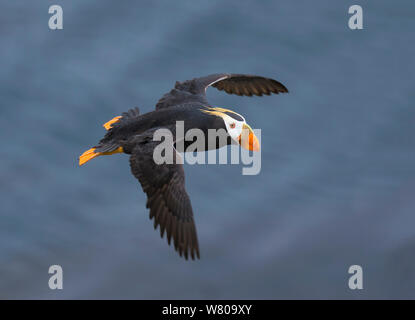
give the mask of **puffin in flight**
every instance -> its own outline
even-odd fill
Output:
[[[227,131],[228,137],[226,144],[236,143],[249,150],[259,151],[259,143],[253,131],[241,115],[228,109],[214,107],[209,104],[205,96],[206,89],[210,86],[214,87],[229,94],[236,94],[240,96],[258,96],[283,93],[288,93],[287,88],[278,81],[260,76],[239,74],[214,74],[207,76],[176,83],[172,90],[164,95],[157,103],[154,111],[140,115],[139,108],[134,108],[114,118],[103,125],[107,132],[103,139],[99,141],[98,145],[84,152],[79,158],[79,166],[98,156],[124,153],[130,155],[130,165],[132,174],[137,178],[147,196],[147,202],[146,207],[150,209],[150,219],[154,219],[154,229],[159,225],[161,238],[165,232],[169,246],[173,238],[175,250],[187,260],[189,256],[193,259],[200,258],[198,241],[191,202],[185,188],[185,177],[182,162],[156,164],[153,158],[153,151],[161,141],[153,141],[153,134],[157,129],[165,128],[175,133],[176,121],[183,121],[185,130],[196,128],[202,130],[207,138],[209,129],[223,129]],[[216,142],[213,146],[209,144],[206,150],[223,147]],[[248,133],[248,139],[241,139],[243,131]],[[174,155],[180,157],[179,153],[174,148]],[[193,142],[186,143],[185,148]]]

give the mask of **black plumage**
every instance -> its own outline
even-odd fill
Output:
[[[207,87],[212,86],[227,93],[248,96],[256,95],[261,96],[288,92],[285,86],[275,80],[258,76],[237,74],[216,74],[181,82],[176,82],[175,87],[157,102],[155,111],[140,115],[139,108],[132,109],[115,118],[104,125],[108,132],[97,146],[85,152],[80,158],[80,165],[99,155],[111,154],[119,152],[130,154],[130,160],[131,172],[139,181],[148,198],[147,206],[150,210],[150,219],[154,219],[154,228],[159,227],[161,238],[165,234],[169,244],[173,241],[176,251],[187,259],[190,255],[191,259],[200,258],[198,241],[191,202],[185,188],[185,179],[182,161],[176,161],[172,164],[156,164],[153,159],[153,151],[160,141],[153,141],[153,135],[156,130],[162,128],[168,128],[175,135],[175,127],[176,121],[184,121],[184,130],[199,128],[207,135],[208,129],[226,129],[222,119],[205,111],[211,109],[205,94]],[[241,117],[235,113],[225,111],[226,114],[240,121]],[[175,160],[180,160],[181,156],[171,145]],[[222,147],[215,144],[207,149]],[[231,143],[229,138],[227,144]]]

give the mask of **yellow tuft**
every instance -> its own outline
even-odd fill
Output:
[[[223,108],[217,107],[208,107],[208,110],[204,109],[200,109],[202,112],[207,113],[209,114],[218,116],[223,118],[226,114],[227,113],[231,113],[239,115],[237,113],[231,110]]]

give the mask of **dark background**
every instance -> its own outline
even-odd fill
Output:
[[[0,231],[0,298],[91,298],[186,299],[367,298],[415,298],[415,282],[414,55],[415,2],[411,1],[107,1],[9,1],[1,1],[0,20],[0,184],[1,206]],[[139,106],[143,113],[152,110],[159,97],[173,86],[174,82],[217,72],[252,73],[276,78],[290,89],[290,94],[260,98],[243,98],[208,89],[208,98],[213,105],[231,108],[245,116],[251,127],[262,129],[262,172],[256,176],[241,176],[242,165],[186,165],[187,188],[194,207],[202,258],[195,262],[185,261],[154,231],[145,208],[145,196],[130,172],[127,155],[101,157],[80,168],[76,165],[78,155],[97,142],[105,132],[101,124],[131,107]],[[354,292],[347,287],[349,265],[362,265],[364,274],[364,290]],[[48,29],[48,9],[53,3],[63,6],[64,30],[54,31]],[[348,29],[348,7],[359,3],[364,9],[364,30]],[[62,265],[64,272],[64,290],[48,289],[48,267],[53,264]]]

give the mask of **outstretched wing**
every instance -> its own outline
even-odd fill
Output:
[[[234,74],[214,74],[208,76],[185,81],[183,82],[176,82],[175,87],[168,93],[163,96],[158,102],[156,106],[156,110],[164,108],[183,104],[208,105],[205,94],[207,87],[212,86],[229,94],[236,94],[242,96],[250,96],[255,95],[260,96],[265,95],[284,93],[288,92],[287,88],[281,83],[273,79],[254,75]]]
[[[154,162],[153,155],[154,148],[161,142],[153,141],[144,137],[143,139],[136,139],[130,158],[131,170],[133,174],[139,181],[144,191],[147,195],[147,206],[150,210],[150,219],[154,219],[154,228],[160,227],[160,234],[162,238],[165,231],[168,243],[173,239],[175,250],[187,260],[189,255],[193,259],[200,258],[198,242],[197,236],[190,199],[185,189],[185,178],[182,164],[174,162],[173,164],[161,164],[159,165]],[[176,152],[172,145],[175,160],[181,156]]]

